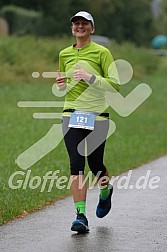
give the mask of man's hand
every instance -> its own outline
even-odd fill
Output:
[[[78,69],[74,71],[74,80],[76,81],[80,81],[81,79],[85,81],[89,82],[90,78],[91,79],[92,76],[93,75],[87,72],[81,67],[79,63],[77,64],[78,68]]]

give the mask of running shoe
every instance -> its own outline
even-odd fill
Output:
[[[103,198],[99,197],[99,203],[98,203],[96,211],[96,215],[98,218],[102,218],[106,216],[109,212],[111,208],[111,198],[113,191],[113,187],[114,186],[110,185],[110,193],[108,197],[107,198]]]
[[[89,232],[88,221],[85,215],[81,213],[77,213],[77,216],[75,221],[73,221],[71,228],[72,231],[77,231],[79,233],[84,233]]]

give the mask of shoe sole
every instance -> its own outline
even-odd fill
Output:
[[[71,231],[75,231],[79,233],[84,233],[89,232],[89,228],[82,223],[78,223],[74,224],[71,228]]]

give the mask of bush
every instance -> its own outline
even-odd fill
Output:
[[[134,72],[134,77],[139,78],[147,74],[152,74],[157,70],[160,68],[160,60],[159,56],[154,53],[153,52],[152,50],[147,48],[137,47],[133,44],[128,42],[125,42],[121,44],[119,44],[113,41],[109,49],[110,49],[115,59],[123,59],[127,61],[132,65]]]
[[[10,34],[19,35],[32,34],[36,34],[38,30],[38,26],[39,26],[42,19],[42,16],[40,12],[33,11],[31,10],[27,10],[23,8],[14,6],[12,5],[7,5],[9,6],[4,6],[0,11],[0,15],[6,19],[8,21],[9,25],[9,30]]]
[[[1,82],[11,81],[16,80],[25,80],[23,82],[34,81],[31,76],[31,72],[38,71],[40,74],[44,71],[56,71],[58,68],[58,56],[60,51],[66,47],[72,44],[76,40],[72,37],[66,37],[42,38],[31,36],[23,36],[19,37],[13,36],[8,37],[0,37],[0,63],[1,67],[0,70]],[[114,59],[123,59],[129,62],[133,66],[134,73],[133,77],[138,78],[145,78],[146,75],[154,74],[157,71],[166,72],[165,70],[167,66],[166,60],[153,53],[153,51],[145,48],[138,48],[130,43],[126,43],[118,44],[113,41],[109,47],[113,55]],[[45,79],[40,77],[40,81],[48,81]]]
[[[9,82],[7,81],[13,82],[14,80],[28,82],[34,82],[34,80],[31,76],[31,72],[37,71],[41,73],[44,71],[56,71],[58,68],[58,55],[60,50],[66,47],[71,44],[74,39],[69,37],[63,38],[43,38],[43,39],[32,36],[28,35],[30,36],[26,36],[16,37],[18,36],[2,37],[0,39],[0,65],[2,66],[0,69],[1,82]],[[40,78],[40,81],[45,81],[46,83],[47,79]]]

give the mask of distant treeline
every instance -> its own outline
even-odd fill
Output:
[[[130,41],[138,45],[148,45],[153,37],[158,33],[158,25],[155,25],[155,18],[152,13],[151,6],[151,1],[145,0],[133,0],[129,1],[121,0],[96,0],[92,1],[88,0],[48,0],[50,1],[42,0],[0,0],[0,16],[4,18],[9,22],[10,34],[22,35],[27,34],[33,34],[37,36],[61,36],[65,34],[68,35],[71,33],[70,26],[70,17],[80,10],[84,10],[89,12],[94,16],[95,22],[96,34],[106,36],[114,39],[119,42],[126,41]]]

